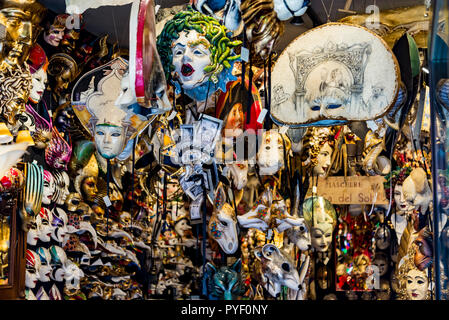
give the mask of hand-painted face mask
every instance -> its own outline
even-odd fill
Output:
[[[50,276],[51,279],[58,282],[62,282],[64,279],[65,275],[65,271],[63,267],[67,262],[67,258],[66,254],[62,248],[58,246],[50,246],[49,250],[51,257],[51,261],[50,263],[53,269],[53,270]]]
[[[27,249],[26,254],[26,269],[25,286],[30,289],[35,288],[36,285],[39,279],[40,259],[39,257],[34,251]]]
[[[264,283],[263,286],[274,298],[280,293],[282,285],[287,287],[293,290],[297,290],[301,289],[301,280],[293,262],[289,257],[273,244],[267,244],[262,247],[257,248],[255,251],[255,257],[261,261],[261,269]]]
[[[30,92],[29,99],[34,103],[38,103],[41,99],[46,87],[47,79],[47,74],[48,60],[46,55],[44,51],[40,45],[35,44],[32,49],[29,57],[27,62],[30,68],[30,72],[32,77],[32,87]]]
[[[71,193],[68,195],[66,200],[65,203],[67,211],[71,212],[75,212],[77,209],[82,199],[80,194],[75,192],[76,193]]]
[[[314,249],[319,252],[324,252],[328,251],[333,240],[332,236],[336,223],[337,219],[335,210],[332,204],[327,200],[321,197],[312,197],[305,200],[303,204],[303,212],[305,220],[311,231],[311,244]]]
[[[428,279],[425,272],[420,271],[417,269],[412,269],[407,273],[406,282],[406,290],[408,299],[413,300],[425,300],[427,295],[428,285]]]
[[[55,182],[53,176],[50,171],[44,170],[44,185],[42,203],[46,205],[47,205],[51,204],[53,196],[55,192]]]
[[[206,268],[206,272],[207,282],[210,294],[213,300],[234,300],[241,294],[242,288],[241,277],[240,273],[242,264],[240,258],[230,267],[223,267],[217,268],[211,263],[207,263]]]
[[[372,263],[378,267],[379,271],[379,276],[381,277],[385,275],[387,273],[388,269],[388,257],[384,254],[380,252],[377,252],[372,262]]]
[[[50,281],[50,277],[52,270],[52,268],[50,264],[51,260],[51,256],[49,250],[43,247],[39,247],[36,251],[40,258],[41,264],[41,266],[39,270],[39,280],[42,282],[46,282]]]
[[[52,239],[60,243],[64,243],[66,239],[67,233],[67,226],[68,218],[66,214],[62,209],[57,207],[55,210],[51,212],[52,218],[51,224],[53,228],[53,230],[51,236]]]
[[[415,206],[407,202],[404,196],[403,189],[402,185],[397,184],[394,188],[394,199],[396,206],[396,210],[397,214],[402,215],[406,214],[408,212],[413,211],[414,207]]]
[[[39,231],[36,223],[34,219],[30,222],[27,234],[27,244],[31,246],[35,246],[37,243],[38,238],[39,240]]]
[[[43,242],[49,242],[53,229],[49,216],[49,210],[45,208],[41,208],[41,209],[38,216],[36,216],[36,222],[38,230],[39,236],[39,240]]]
[[[226,201],[226,195],[223,187],[221,184],[217,189],[214,202],[214,210],[208,226],[208,233],[220,246],[225,253],[230,254],[236,253],[238,246],[237,221],[234,210]]]
[[[289,139],[286,135],[282,135],[277,132],[277,130],[272,130],[264,132],[261,145],[257,154],[257,161],[259,165],[261,175],[273,175],[277,173],[280,169],[284,167],[286,159],[283,158],[288,155],[291,147],[291,143]]]
[[[317,176],[324,176],[331,165],[331,159],[333,152],[333,148],[328,144],[330,143],[325,143],[321,148],[318,155],[317,156],[317,164],[313,169],[313,174]]]
[[[71,156],[72,152],[72,148],[70,144],[61,136],[56,127],[52,127],[52,137],[49,143],[47,148],[45,150],[45,159],[47,164],[51,167],[57,169],[67,170],[67,166]]]
[[[59,205],[63,205],[65,202],[69,193],[69,189],[70,179],[68,175],[65,171],[55,170],[54,172],[53,170],[53,175],[55,187],[55,191],[53,195],[52,199],[55,203]]]
[[[242,43],[238,41],[224,41],[227,37],[227,31],[225,27],[218,24],[216,19],[190,9],[180,12],[167,22],[157,40],[157,47],[166,76],[168,80],[176,79],[181,84],[175,83],[178,94],[181,85],[187,94],[193,99],[199,101],[205,101],[208,95],[219,89],[226,93],[226,82],[237,80],[231,73],[233,62],[240,57],[233,53],[233,49]],[[176,28],[176,32],[170,31]],[[210,80],[212,84],[208,85]]]
[[[50,45],[54,47],[58,47],[63,39],[64,37],[65,30],[66,26],[66,18],[69,16],[65,14],[61,14],[56,16],[53,22],[44,33],[43,37],[45,41],[46,42]]]

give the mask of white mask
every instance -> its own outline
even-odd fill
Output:
[[[49,251],[45,248],[44,247],[40,247],[36,251],[40,258],[41,264],[41,266],[39,270],[39,280],[42,282],[46,282],[50,281],[50,277],[52,270],[52,268],[50,264],[51,260],[51,256]]]
[[[31,289],[35,288],[39,278],[39,271],[41,264],[39,256],[33,251],[28,249],[26,251],[26,268],[25,285],[26,287]]]
[[[49,213],[48,209],[44,208],[42,208],[40,214],[36,216],[36,222],[38,230],[39,240],[43,242],[49,242],[52,233],[54,228],[52,227],[51,222],[49,217]]]
[[[137,103],[137,99],[135,93],[130,90],[130,79],[128,71],[123,77],[121,81],[121,92],[115,103],[116,106],[120,107],[126,111],[128,106]]]
[[[402,189],[402,185],[396,185],[394,189],[394,199],[396,206],[396,211],[398,215],[404,215],[408,212],[413,211],[414,207],[414,206],[407,202],[404,196]]]
[[[49,175],[50,177],[49,181],[46,181],[46,179],[44,179],[44,184],[42,202],[43,204],[47,205],[51,204],[53,195],[55,191],[55,186],[54,179],[52,175]]]
[[[312,247],[316,249],[319,252],[326,252],[329,248],[329,247],[332,242],[333,225],[329,223],[318,223],[318,224],[311,228],[311,241]]]
[[[428,280],[424,272],[422,272],[417,269],[413,269],[408,272],[406,279],[406,289],[409,300],[425,300],[428,287]]]
[[[275,130],[272,130],[264,132],[261,145],[257,154],[257,160],[260,170],[260,175],[273,175],[277,173],[284,165],[284,144],[282,136]],[[285,147],[289,150],[290,144],[289,140],[285,142]]]
[[[45,89],[47,80],[47,74],[42,67],[38,71],[33,74],[32,75],[32,87],[30,92],[29,99],[34,103],[38,103],[41,99]]]
[[[189,30],[188,34],[186,31],[181,32],[179,38],[173,42],[172,47],[173,60],[172,63],[175,68],[175,72],[179,75],[179,79],[184,89],[192,89],[206,82],[209,78],[204,71],[205,67],[211,64],[211,51],[203,44],[192,45],[191,43],[197,42],[201,40],[208,44],[210,43],[206,38],[202,36],[195,30]]]
[[[95,127],[95,134],[94,136],[97,149],[101,156],[107,159],[111,159],[115,157],[120,154],[123,149],[126,137],[125,128],[113,125],[97,124]]]

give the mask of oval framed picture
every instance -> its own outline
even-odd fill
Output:
[[[279,57],[272,70],[271,116],[274,122],[280,125],[287,125],[294,127],[317,125],[332,125],[351,121],[372,120],[383,116],[394,104],[398,94],[400,79],[399,65],[395,56],[383,39],[363,26],[341,23],[329,23],[313,29],[302,34],[289,44]]]

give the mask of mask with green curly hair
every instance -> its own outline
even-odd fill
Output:
[[[181,85],[188,96],[197,101],[202,101],[219,89],[225,92],[227,82],[237,80],[232,74],[232,68],[235,61],[241,57],[235,54],[234,49],[241,45],[242,41],[231,41],[228,34],[228,30],[215,19],[195,11],[189,6],[187,10],[178,13],[170,20],[165,25],[157,40],[157,47],[167,80],[175,84],[177,94],[181,92]]]

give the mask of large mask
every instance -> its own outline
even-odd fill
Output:
[[[214,210],[209,222],[208,229],[209,236],[211,236],[220,246],[226,254],[234,254],[238,248],[237,220],[235,216],[235,210],[230,204],[226,202],[226,195],[223,187],[221,184],[217,189],[214,202]]]
[[[327,252],[329,249],[333,241],[333,232],[337,222],[337,217],[336,212],[332,204],[327,200],[322,197],[312,197],[305,200],[303,204],[303,210],[304,218],[310,229],[311,233],[311,244],[314,249],[319,252]]]
[[[50,281],[50,277],[52,270],[52,268],[50,264],[51,260],[51,256],[49,250],[43,247],[39,247],[36,251],[40,258],[41,264],[41,266],[39,270],[39,280],[42,282],[48,282]]]
[[[399,264],[398,272],[397,277],[399,285],[398,292],[399,290],[399,300],[430,300],[429,280],[427,274],[427,268],[422,271],[417,268],[414,263],[414,256],[413,251],[416,249],[412,248],[416,245],[412,245],[409,251],[409,254],[403,258]]]
[[[46,9],[35,0],[5,0],[1,2],[0,13],[0,27],[3,31],[0,35],[0,60],[2,67],[15,67],[24,63],[28,57],[29,51],[37,36],[40,30],[38,25]]]
[[[206,263],[206,276],[210,294],[213,300],[234,300],[238,298],[242,292],[242,281],[240,273],[241,271],[242,263],[239,258],[231,267],[226,267],[228,266],[218,268],[211,263]]]
[[[145,116],[135,113],[134,109],[130,109],[118,107],[115,104],[121,92],[121,83],[128,66],[127,62],[121,58],[117,58],[106,64],[87,73],[78,80],[73,90],[72,97],[72,105],[75,113],[83,125],[93,136],[96,144],[98,153],[105,159],[112,159],[119,155],[123,150],[128,140],[133,139],[137,133],[143,129],[149,121]]]
[[[25,285],[26,287],[31,289],[35,288],[36,285],[39,279],[39,272],[41,264],[39,256],[33,251],[27,248],[26,253],[26,268]]]
[[[29,100],[34,103],[38,103],[41,99],[46,87],[47,79],[47,70],[49,62],[45,53],[41,46],[36,43],[32,48],[29,57],[27,61],[30,70],[32,81],[31,86],[31,90],[29,96]]]
[[[232,50],[240,45],[242,41],[229,41],[226,27],[220,25],[216,19],[202,14],[189,7],[189,9],[178,13],[169,21],[165,25],[157,40],[157,47],[167,79],[176,81],[176,92],[180,93],[182,87],[187,95],[198,101],[205,101],[208,95],[219,89],[226,93],[226,83],[237,79],[231,74],[233,62],[241,57]]]
[[[291,147],[291,143],[289,138],[284,134],[280,134],[277,130],[273,129],[263,133],[262,142],[259,148],[257,155],[257,162],[259,166],[260,170],[260,175],[272,175],[276,174],[279,170],[285,166]]]

